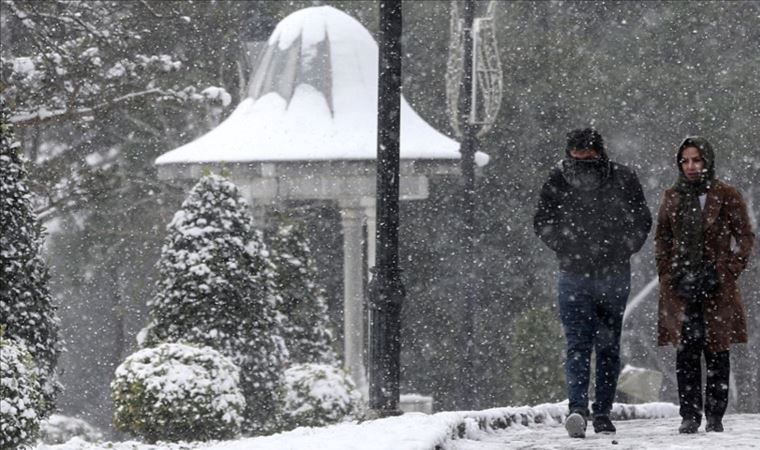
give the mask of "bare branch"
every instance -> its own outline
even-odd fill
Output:
[[[42,124],[55,123],[84,116],[103,112],[128,102],[145,97],[156,96],[161,96],[170,97],[181,100],[175,93],[169,91],[165,91],[156,88],[144,91],[131,93],[101,104],[90,107],[75,109],[63,109],[51,111],[45,110],[39,110],[35,112],[23,114],[17,114],[11,117],[10,122],[20,128],[42,125]]]
[[[158,13],[144,0],[140,0],[139,3],[143,5],[154,17],[159,18],[164,18],[167,16]]]

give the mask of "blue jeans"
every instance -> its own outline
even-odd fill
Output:
[[[588,416],[588,391],[592,350],[596,351],[596,378],[595,401],[591,407],[595,415],[610,413],[615,394],[620,367],[620,340],[623,316],[630,290],[630,273],[602,279],[594,279],[584,275],[561,271],[559,275],[558,290],[558,300],[561,320],[565,334],[567,347],[566,352],[565,370],[570,410],[581,410]]]

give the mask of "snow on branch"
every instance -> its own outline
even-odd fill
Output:
[[[144,54],[141,44],[146,37],[131,24],[141,18],[129,5],[118,2],[55,2],[41,3],[4,0],[15,17],[27,31],[23,36],[31,42],[34,50],[25,55],[13,54],[14,46],[0,58],[3,82],[7,86],[2,95],[15,107],[11,121],[19,127],[101,118],[103,112],[121,108],[126,110],[130,103],[139,99],[151,98],[181,102],[188,101],[221,103],[224,107],[230,104],[232,98],[223,88],[192,86],[183,89],[175,87],[184,81],[183,64],[176,56],[168,54]]]
[[[33,112],[26,112],[13,115],[10,120],[13,124],[19,127],[23,127],[34,126],[54,122],[58,122],[90,115],[108,110],[137,99],[152,96],[162,97],[164,99],[171,98],[182,100],[187,97],[170,90],[150,89],[139,92],[133,92],[93,106],[75,109],[68,109],[48,110],[43,107]]]

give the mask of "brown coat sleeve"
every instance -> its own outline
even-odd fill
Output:
[[[746,205],[741,194],[738,190],[731,188],[727,200],[729,228],[735,240],[737,245],[727,265],[734,277],[738,277],[747,265],[753,248],[755,236],[752,230],[748,214]]]
[[[673,256],[673,232],[669,214],[671,205],[669,191],[666,191],[663,196],[657,217],[657,221],[655,235],[655,256],[658,276],[662,279],[670,270],[672,266]]]

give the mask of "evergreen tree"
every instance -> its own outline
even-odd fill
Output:
[[[26,181],[27,175],[9,119],[9,111],[4,101],[0,105],[0,200],[3,206],[0,210],[0,328],[5,328],[7,336],[25,345],[35,361],[37,375],[43,394],[42,411],[37,412],[43,417],[53,409],[56,396],[60,389],[55,373],[55,369],[60,351],[58,339],[58,321],[48,286],[48,269],[40,254],[40,248],[43,242],[41,227],[32,208],[31,197]]]
[[[191,191],[168,227],[169,232],[159,260],[160,278],[157,295],[149,302],[151,322],[141,333],[145,346],[152,346],[162,342],[188,342],[211,347],[232,359],[241,369],[241,387],[247,403],[244,415],[246,432],[257,433],[271,431],[277,427],[279,398],[283,367],[288,355],[277,316],[279,297],[274,294],[271,263],[267,260],[268,250],[263,242],[261,233],[253,228],[251,218],[246,211],[247,205],[234,184],[220,176],[210,175],[202,178]]]
[[[331,344],[335,337],[329,326],[325,289],[318,283],[316,265],[301,224],[288,219],[280,215],[276,221],[276,227],[268,241],[275,270],[274,282],[283,301],[279,310],[283,314],[286,325],[284,336],[292,361],[300,363],[321,363],[330,364],[335,363],[337,359]]]

